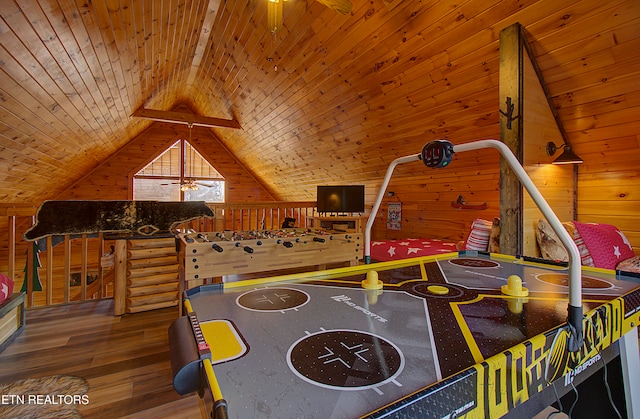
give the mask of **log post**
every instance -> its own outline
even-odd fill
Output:
[[[126,292],[127,270],[127,240],[120,239],[115,240],[114,259],[114,315],[123,315],[126,311]]]
[[[517,23],[502,30],[500,34],[500,65],[499,86],[500,124],[500,140],[508,146],[521,163],[522,161],[523,146],[522,148],[523,128],[521,115],[523,111],[523,99],[522,95],[524,82],[522,73],[524,49],[523,44],[523,35],[521,25]],[[501,157],[500,172],[500,217],[501,221],[500,248],[501,253],[513,255],[521,254],[522,242],[522,212],[523,192],[519,181],[507,163]]]

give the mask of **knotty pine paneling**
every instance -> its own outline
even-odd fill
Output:
[[[397,239],[405,237],[414,237],[437,238],[453,241],[464,240],[474,219],[479,218],[490,220],[500,215],[499,178],[499,156],[497,152],[489,150],[476,151],[454,156],[452,163],[446,169],[433,169],[425,167],[421,162],[408,163],[398,166],[395,173],[402,174],[402,171],[410,171],[402,176],[392,177],[386,192],[394,192],[394,197],[385,196],[373,226],[372,235],[373,239]],[[398,231],[387,229],[386,222],[389,202],[402,202],[402,230]],[[460,194],[468,204],[479,204],[487,202],[487,210],[454,209],[450,204],[456,201]],[[472,170],[472,161],[475,166]],[[379,184],[376,188],[376,197]]]
[[[631,243],[636,254],[640,254],[640,232],[638,226],[638,216],[640,209],[640,172],[637,165],[640,160],[640,137],[636,137],[636,142],[632,141],[628,138],[609,140],[610,143],[624,142],[627,146],[635,144],[635,149],[619,150],[609,150],[603,147],[601,152],[595,152],[587,150],[578,151],[586,163],[578,167],[578,189],[579,193],[578,208],[578,221],[604,223],[615,225],[625,234]]]
[[[557,124],[544,91],[544,86],[540,81],[530,57],[526,52],[523,61],[523,96],[524,100],[522,121],[523,127],[523,166],[542,196],[557,216],[563,222],[575,220],[575,196],[576,192],[575,169],[574,165],[552,165],[552,161],[562,152],[562,148],[553,156],[549,156],[546,151],[547,143],[552,142],[559,147],[564,144],[565,140]],[[522,239],[522,254],[526,256],[540,257],[540,253],[536,237],[536,229],[538,222],[543,216],[541,212],[526,190],[523,194],[522,223],[523,234]]]
[[[73,186],[55,198],[60,200],[69,199],[97,200],[106,199],[132,199],[132,176],[152,160],[163,152],[180,138],[189,139],[189,130],[186,125],[155,122],[150,127]],[[218,171],[225,178],[226,188],[226,202],[245,202],[274,200],[273,196],[236,160],[207,128],[194,126],[191,135],[191,143]]]
[[[234,182],[229,193],[236,199],[262,199],[266,196],[295,201],[313,199],[317,184],[366,183],[369,206],[392,159],[419,151],[425,142],[442,137],[457,143],[499,136],[499,32],[517,21],[523,25],[574,150],[586,160],[578,170],[578,219],[605,217],[591,210],[598,189],[614,190],[628,175],[638,157],[640,86],[637,82],[640,51],[640,6],[636,0],[483,1],[467,0],[461,2],[404,0],[389,8],[383,0],[356,1],[349,15],[338,14],[314,0],[285,2],[283,30],[273,36],[266,27],[267,1],[223,2],[204,0],[125,0],[118,2],[76,2],[69,0],[29,0],[7,3],[0,10],[0,195],[3,202],[28,203],[61,197],[96,197],[106,192],[125,197],[129,194],[124,178],[138,163],[135,147],[154,154],[156,139],[142,147],[138,139],[153,123],[130,115],[141,106],[166,111],[185,104],[202,116],[237,118],[242,129],[212,128],[212,138],[218,139],[222,151],[209,151],[208,160],[221,156],[216,167],[230,161],[227,175],[250,183]],[[483,174],[496,174],[494,167],[478,163],[485,159],[461,158],[456,167],[468,175],[447,175],[463,182],[455,188],[480,194],[500,186],[470,187],[473,167]],[[638,207],[632,191],[609,213],[626,226],[637,216]],[[407,183],[407,191],[432,182],[448,182],[410,169],[401,169],[394,178]],[[456,219],[438,224],[470,223],[470,216],[450,211],[443,205],[442,214]],[[420,200],[404,193],[406,208],[418,208]],[[640,236],[640,227],[627,227],[630,236]],[[414,217],[406,225],[427,225]],[[202,155],[210,140],[203,137]],[[452,227],[441,234],[454,235]],[[620,158],[601,158],[620,153]]]

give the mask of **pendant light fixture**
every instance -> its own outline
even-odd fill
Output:
[[[284,0],[268,0],[268,29],[271,33],[275,35],[278,31],[282,29],[283,11],[283,4]]]
[[[184,176],[186,173],[187,160],[188,160],[189,174],[193,175],[193,155],[194,151],[191,144],[192,136],[193,123],[188,123],[189,135],[189,141],[185,143],[184,150],[184,163],[185,169],[183,169],[183,181],[180,187],[181,191],[197,190],[199,189],[192,176],[188,177]],[[187,158],[187,152],[189,156]]]

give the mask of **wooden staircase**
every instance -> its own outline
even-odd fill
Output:
[[[126,251],[127,261],[126,266],[125,313],[133,313],[174,306],[178,306],[179,298],[179,269],[177,253],[174,238],[156,238],[152,239],[144,239],[126,240]]]

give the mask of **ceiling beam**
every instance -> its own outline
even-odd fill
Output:
[[[165,122],[185,124],[189,125],[190,124],[208,127],[222,127],[240,129],[241,127],[238,121],[234,119],[225,119],[213,117],[202,116],[189,113],[185,113],[173,111],[165,111],[149,109],[141,107],[134,111],[132,116],[156,121]]]
[[[212,34],[216,16],[220,7],[221,0],[209,0],[205,17],[203,21],[199,35],[198,41],[192,61],[187,80],[187,85],[190,86],[194,84],[196,79],[197,73],[205,53],[207,50],[207,45]]]

